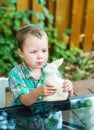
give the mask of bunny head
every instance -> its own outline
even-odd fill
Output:
[[[46,74],[55,73],[60,66],[62,64],[64,59],[62,58],[57,60],[56,60],[51,63],[48,63],[46,67],[45,66],[44,71]]]

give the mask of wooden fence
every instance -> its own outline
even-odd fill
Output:
[[[72,32],[69,38],[70,39],[63,39],[64,41],[66,40],[66,43],[73,44],[77,47],[81,48],[85,51],[92,51],[94,39],[94,0],[47,0],[47,4],[46,5],[49,10],[50,13],[54,15],[55,21],[54,20],[56,28],[58,29],[59,35],[61,38],[63,31],[64,33],[67,28],[71,28],[72,30]],[[21,10],[31,9],[31,10],[36,12],[40,12],[42,11],[38,4],[37,4],[36,0],[19,0],[18,4],[17,5],[17,9],[23,11]],[[35,18],[31,18],[35,21],[37,20]]]

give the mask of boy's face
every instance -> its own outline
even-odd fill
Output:
[[[23,58],[25,62],[30,69],[31,70],[35,69],[39,69],[42,68],[47,61],[48,59],[48,41],[46,37],[44,36],[40,39],[36,37],[32,36],[29,36],[24,42],[23,50],[22,52],[19,48],[18,51],[18,52],[21,58]]]

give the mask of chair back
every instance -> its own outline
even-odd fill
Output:
[[[8,78],[2,77],[0,77],[0,108],[4,108],[5,107],[6,93],[6,87],[9,87],[8,80]]]

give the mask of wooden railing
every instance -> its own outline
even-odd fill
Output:
[[[73,44],[77,47],[81,48],[85,51],[92,51],[94,39],[94,0],[47,0],[47,4],[46,5],[49,10],[50,13],[54,15],[55,21],[55,25],[58,30],[59,36],[62,37],[62,33],[68,28],[72,29],[72,32],[69,38],[69,39],[66,40],[66,43]],[[22,10],[31,9],[31,10],[36,12],[40,12],[42,11],[38,4],[37,4],[36,0],[19,0],[18,5],[17,3],[17,8],[18,10]],[[32,17],[33,20],[36,21],[36,19]],[[61,39],[64,40],[65,42],[65,39]]]

